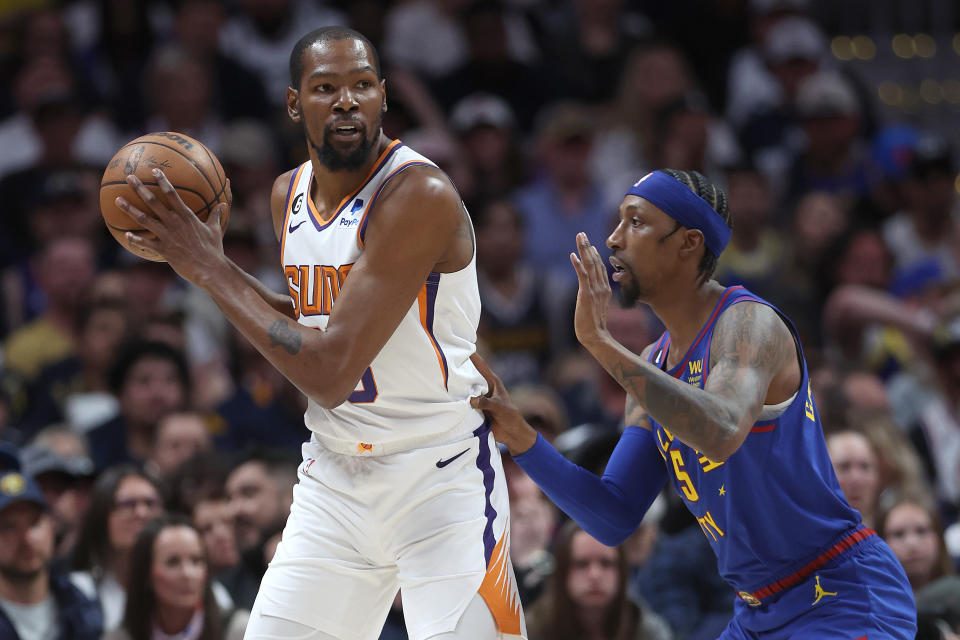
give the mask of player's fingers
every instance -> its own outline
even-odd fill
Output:
[[[589,250],[592,268],[598,286],[603,287],[609,286],[609,277],[605,266],[595,246],[591,246]]]
[[[584,264],[586,273],[590,276],[591,280],[597,280],[596,284],[601,284],[606,277],[606,272],[597,250],[590,242],[586,233],[582,232],[577,235],[578,246],[582,263]]]
[[[576,272],[579,282],[581,286],[583,285],[586,277],[586,271],[579,257],[575,253],[571,252],[570,255],[570,260]]]
[[[151,174],[156,178],[160,193],[158,199],[162,201],[169,210],[176,211],[183,213],[192,213],[182,200],[175,187],[171,184],[163,171],[158,168],[154,168]]]
[[[492,370],[482,357],[475,353],[473,353],[470,358],[474,365],[487,382],[488,386],[488,392],[487,397],[491,396],[496,391],[503,387],[502,383],[496,374]]]
[[[115,204],[122,210],[141,227],[156,233],[158,230],[163,228],[162,222],[155,217],[151,216],[129,203],[125,198],[118,196],[115,200]]]
[[[154,238],[148,238],[138,233],[130,232],[126,232],[125,235],[127,241],[132,246],[153,251],[156,253],[160,253],[160,243],[158,239]]]
[[[213,209],[207,220],[207,225],[220,232],[222,232],[222,222],[228,208],[227,203],[221,203],[213,208]]]
[[[136,176],[131,174],[127,176],[127,181],[148,208],[155,213],[161,213],[167,209],[166,205],[159,199],[155,193],[151,190]]]

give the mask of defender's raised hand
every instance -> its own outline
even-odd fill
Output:
[[[575,318],[575,330],[578,340],[589,349],[590,344],[602,338],[607,331],[606,322],[607,313],[612,293],[606,268],[597,251],[585,233],[577,233],[577,244],[579,255],[571,253],[570,258],[576,272],[579,286],[576,303]]]
[[[121,197],[116,198],[116,204],[141,226],[152,233],[152,237],[128,232],[127,237],[130,243],[154,251],[164,257],[170,265],[181,277],[203,287],[213,281],[217,269],[224,266],[221,220],[229,205],[222,203],[213,208],[206,222],[202,222],[183,201],[162,170],[153,169],[161,193],[155,194],[134,175],[127,176],[127,181],[148,208],[146,213]]]

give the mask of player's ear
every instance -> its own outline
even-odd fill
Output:
[[[685,255],[698,252],[704,245],[704,236],[701,230],[695,229],[686,229],[683,235],[683,242],[680,248],[681,254]]]
[[[301,109],[299,91],[288,86],[286,90],[286,102],[288,115],[293,122],[301,122]]]
[[[386,113],[388,109],[386,97],[386,93],[385,86],[386,83],[385,78],[380,80],[380,85],[381,91],[383,95],[383,100],[381,109],[382,113]]]

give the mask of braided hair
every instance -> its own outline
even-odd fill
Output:
[[[723,189],[711,182],[702,174],[696,171],[677,170],[668,168],[661,171],[686,185],[689,189],[708,203],[723,219],[729,228],[733,229],[733,223],[728,207],[727,197]],[[698,266],[699,283],[703,285],[713,274],[717,265],[717,257],[706,248]],[[675,228],[682,226],[678,221]]]

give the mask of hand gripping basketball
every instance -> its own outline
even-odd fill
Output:
[[[126,232],[126,240],[135,247],[152,251],[163,257],[181,277],[203,288],[207,280],[224,262],[221,221],[228,212],[229,204],[221,203],[215,207],[206,222],[201,221],[184,202],[162,170],[155,168],[152,172],[159,187],[159,194],[155,194],[135,175],[126,176],[127,182],[147,207],[148,212],[137,208],[120,195],[116,199],[116,205],[142,227],[151,232],[154,237],[148,237],[130,232]]]

